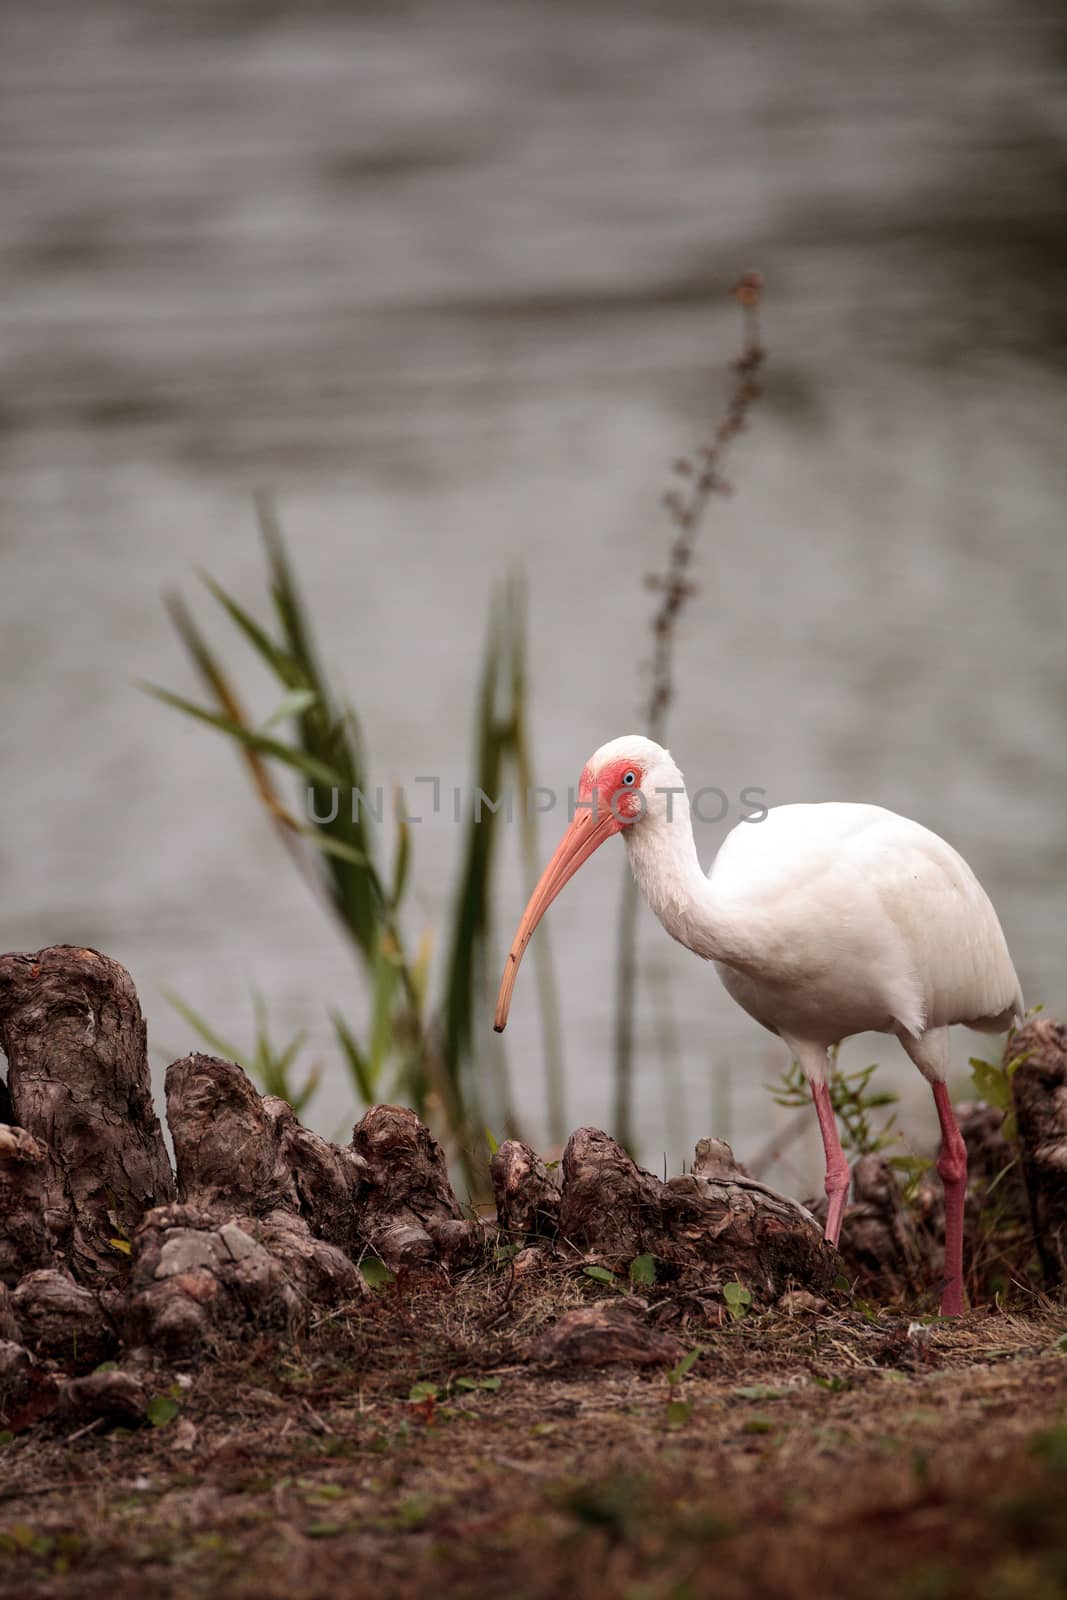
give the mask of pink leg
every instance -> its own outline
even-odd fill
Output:
[[[967,1177],[967,1160],[966,1147],[958,1128],[945,1082],[933,1082],[933,1091],[942,1134],[941,1150],[936,1167],[943,1183],[945,1206],[945,1252],[944,1283],[940,1311],[942,1316],[957,1316],[963,1313],[962,1285],[963,1271],[963,1219]]]
[[[850,1180],[850,1171],[841,1144],[826,1082],[813,1082],[812,1090],[824,1146],[826,1166],[825,1188],[829,1201],[824,1237],[837,1248]]]

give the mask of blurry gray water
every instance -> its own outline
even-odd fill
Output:
[[[469,775],[473,694],[490,586],[519,563],[530,577],[534,740],[539,780],[565,789],[597,744],[636,726],[650,602],[642,576],[664,560],[666,465],[716,417],[739,328],[727,287],[750,264],[766,275],[767,396],[729,467],[737,495],[712,507],[698,562],[702,591],[681,628],[671,746],[693,784],[765,787],[770,802],[829,797],[880,801],[945,833],[973,863],[998,905],[1029,1000],[1065,1006],[1064,642],[1064,31],[1058,8],[1017,5],[677,5],[150,6],[131,4],[8,5],[0,18],[0,350],[0,664],[3,679],[0,946],[90,942],[126,962],[139,985],[160,1061],[194,1042],[160,994],[169,985],[231,1035],[249,1038],[251,989],[266,993],[278,1034],[303,1024],[329,1070],[312,1120],[331,1130],[351,1104],[324,1018],[329,1004],[364,1013],[347,953],[275,844],[225,743],[139,695],[134,678],[192,688],[158,596],[203,566],[262,612],[261,565],[249,502],[254,485],[274,486],[327,658],[362,713],[376,783]],[[710,1128],[715,1077],[732,1079],[731,1127],[720,1087],[716,1116],[746,1155],[778,1124],[761,1084],[780,1064],[775,1046],[644,913],[641,963],[668,986],[689,1115],[683,1141],[668,1117],[649,997],[642,1006],[640,1114],[644,1158],[658,1166]],[[551,915],[564,1013],[570,1125],[609,1117],[614,924],[622,867],[618,848],[593,862]],[[447,813],[417,828],[411,928],[440,921],[461,840]],[[506,1049],[531,1133],[544,1136],[542,1071],[532,968],[520,982]],[[926,1135],[933,1125],[920,1082],[891,1042],[858,1040],[849,1059],[885,1058]],[[497,908],[504,942],[525,898],[513,848]],[[245,680],[265,716],[274,701],[253,672]],[[709,861],[727,824],[700,830]],[[546,819],[546,853],[563,819]]]

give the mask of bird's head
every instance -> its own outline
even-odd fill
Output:
[[[499,992],[494,1024],[499,1033],[506,1025],[519,964],[536,927],[553,900],[585,861],[608,839],[619,833],[653,827],[671,816],[671,796],[683,792],[681,775],[668,752],[649,738],[629,734],[601,746],[586,762],[579,781],[575,814],[546,867],[524,911],[508,957]]]

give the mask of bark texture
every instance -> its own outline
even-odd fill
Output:
[[[736,1280],[749,1290],[756,1304],[771,1305],[792,1286],[819,1293],[828,1292],[841,1268],[837,1251],[824,1240],[821,1228],[807,1208],[749,1177],[737,1166],[729,1146],[715,1139],[698,1143],[693,1171],[664,1183],[661,1204],[662,1241],[654,1253],[681,1269],[681,1275],[706,1279],[711,1275],[720,1284]]]
[[[46,1222],[59,1248],[81,1280],[106,1282],[122,1265],[109,1241],[117,1234],[131,1233],[146,1209],[173,1197],[173,1182],[160,1127],[152,1105],[146,1047],[146,1029],[132,981],[122,966],[93,950],[58,945],[33,954],[0,956],[0,1043],[8,1059],[8,1086],[16,1122],[42,1143],[46,1152],[43,1180]]]
[[[647,1304],[635,1296],[622,1300],[602,1301],[564,1313],[533,1345],[530,1358],[539,1364],[553,1365],[601,1366],[616,1363],[665,1366],[674,1364],[684,1353],[683,1347],[673,1336],[649,1325]]]
[[[561,1238],[583,1250],[590,1250],[621,1262],[650,1250],[658,1232],[661,1183],[650,1173],[640,1168],[615,1140],[601,1130],[587,1127],[576,1130],[567,1142],[562,1160],[563,1186],[559,1226]]]
[[[499,1228],[516,1242],[541,1238],[555,1239],[559,1231],[561,1196],[560,1189],[541,1160],[527,1143],[511,1139],[503,1142],[492,1156],[491,1167]]]
[[[836,1252],[826,1244],[815,1218],[802,1206],[748,1177],[736,1164],[729,1146],[718,1140],[701,1140],[692,1172],[664,1183],[636,1165],[617,1142],[599,1130],[584,1128],[573,1134],[564,1152],[560,1238],[620,1270],[645,1252],[655,1256],[662,1276],[688,1287],[720,1291],[727,1282],[739,1281],[760,1305],[772,1304],[793,1285],[825,1293],[841,1268]]]
[[[10,1291],[4,1284],[0,1282],[0,1341],[6,1341],[17,1342],[19,1338],[19,1330],[14,1308],[13,1298]]]
[[[1047,1287],[1054,1288],[1067,1284],[1067,1025],[1039,1017],[1013,1035],[1007,1050],[1019,1063],[1012,1076],[1012,1089],[1035,1238]]]
[[[6,1426],[27,1398],[31,1388],[35,1366],[31,1353],[21,1344],[12,1340],[0,1339],[0,1418]]]
[[[292,1177],[279,1163],[274,1124],[262,1098],[239,1065],[196,1052],[169,1065],[165,1081],[167,1119],[174,1145],[180,1202],[209,1211],[217,1209],[263,1215],[279,1207],[296,1203]]]
[[[290,1330],[300,1326],[302,1303],[282,1263],[233,1219],[221,1222],[213,1213],[182,1203],[150,1211],[134,1236],[129,1291],[124,1303],[124,1335],[129,1347],[146,1346],[170,1360],[188,1362],[217,1350],[224,1342],[254,1333]]]
[[[45,1147],[23,1128],[0,1125],[0,1216],[3,1220],[0,1230],[0,1283],[12,1288],[25,1273],[48,1264],[52,1257],[52,1247],[45,1221],[45,1179],[48,1159]]]
[[[119,1343],[109,1308],[99,1294],[80,1284],[64,1269],[42,1269],[26,1274],[12,1296],[14,1312],[23,1343],[38,1356],[51,1357],[72,1369],[94,1366],[115,1354]]]
[[[393,1269],[461,1265],[474,1259],[484,1243],[484,1233],[479,1223],[465,1219],[449,1182],[444,1154],[437,1141],[412,1110],[382,1104],[369,1109],[353,1130],[352,1149],[365,1165],[360,1231],[365,1244]]]
[[[313,1234],[355,1257],[359,1252],[358,1209],[367,1165],[352,1147],[338,1147],[301,1125],[289,1103],[277,1097],[265,1097],[262,1103],[273,1129],[277,1162],[285,1176],[288,1203],[302,1216]]]

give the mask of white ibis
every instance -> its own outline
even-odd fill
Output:
[[[811,1085],[825,1150],[828,1205],[825,1236],[837,1246],[850,1178],[827,1088],[827,1049],[851,1035],[868,1030],[895,1034],[932,1089],[942,1132],[938,1169],[945,1191],[945,1269],[941,1313],[956,1316],[962,1312],[962,1239],[967,1157],[946,1087],[950,1025],[959,1024],[996,1034],[1024,1014],[1020,986],[996,913],[970,867],[947,842],[919,824],[874,805],[841,803],[793,804],[771,809],[760,822],[741,822],[728,834],[707,876],[699,864],[683,777],[668,751],[647,738],[631,734],[604,745],[590,758],[581,775],[576,812],[525,908],[499,990],[495,1028],[505,1028],[519,962],[541,917],[570,878],[605,840],[622,833],[636,881],[667,933],[715,966],[727,991],[752,1017],[784,1040]]]

